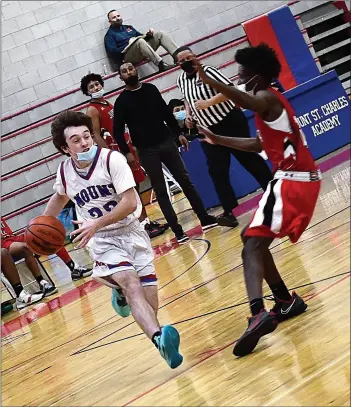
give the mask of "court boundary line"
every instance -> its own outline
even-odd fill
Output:
[[[116,331],[107,335],[99,340],[94,342],[71,354],[70,356],[74,356],[106,346],[114,344],[130,339],[144,335],[144,333],[142,332],[112,341],[98,345],[99,346],[91,347],[91,346],[112,335],[115,333],[118,333],[125,328],[130,326],[136,322],[132,320],[132,322],[123,327]],[[210,311],[206,313],[200,314],[180,321],[169,323],[172,325],[176,325],[187,322],[197,319],[215,314],[219,312],[226,311],[250,303],[247,299],[246,301],[235,304],[218,309],[214,311]],[[344,276],[349,278],[351,271],[347,271],[336,275],[327,277],[323,279],[290,288],[292,291],[300,288],[307,287],[311,285],[326,281],[330,279],[339,277]],[[263,297],[266,301],[271,301],[270,296],[272,295],[268,294]],[[305,301],[312,299],[316,296],[312,293]],[[225,272],[222,276],[227,273],[229,272]],[[208,282],[214,281],[213,279]],[[165,306],[169,304],[167,303]],[[206,285],[207,283],[203,284]]]
[[[44,352],[18,364],[10,367],[0,372],[3,374],[10,372],[42,356],[47,353],[57,349],[70,343],[89,334],[94,331],[98,327],[93,327],[93,328],[81,334],[74,338]],[[298,287],[294,287],[291,289],[295,289],[313,284],[317,284],[319,282],[325,281],[326,279],[330,279],[338,277],[339,275],[334,276],[330,276],[325,279],[320,280],[302,285]],[[109,336],[122,330],[130,326],[134,321],[122,327],[108,335],[100,339],[99,341],[104,339]],[[91,344],[76,352],[68,356],[72,356],[76,354],[83,353],[87,347],[88,347],[95,343],[91,343]],[[222,274],[221,276],[228,273],[233,270],[229,270]],[[288,246],[282,249],[283,250],[288,248],[292,246]],[[202,286],[207,284],[209,282],[204,282]],[[319,223],[321,223],[329,218],[326,218]],[[181,298],[189,293],[187,293],[177,299]],[[133,336],[143,335],[140,333]],[[281,244],[282,243],[278,243],[275,247]],[[216,277],[210,281],[219,278]],[[316,225],[316,224],[311,226],[311,228]],[[111,319],[117,316],[114,315]],[[163,306],[169,305],[168,303]],[[345,274],[350,273],[349,271]],[[345,272],[341,274],[342,276]],[[244,303],[239,305],[246,304]],[[101,322],[105,323],[106,321]],[[115,343],[116,341],[112,342]]]
[[[139,400],[145,396],[151,393],[155,390],[170,382],[176,378],[191,370],[192,368],[196,367],[207,360],[214,356],[233,345],[238,340],[236,340],[220,348],[209,355],[200,360],[187,368],[178,374],[157,385],[143,393],[137,396],[131,400],[121,405],[121,407],[126,407],[130,405],[137,400]],[[316,297],[317,296],[329,289],[333,287],[351,276],[349,275],[342,278],[330,286],[326,287],[323,291],[316,293]],[[308,301],[309,299],[305,300]]]
[[[166,306],[180,299],[202,287],[211,282],[223,276],[240,268],[243,264],[241,263],[226,271],[221,274],[203,282],[181,291],[173,296],[177,298],[175,298],[171,301],[167,303],[162,305],[159,309],[161,309]],[[307,230],[312,228],[340,213],[345,210],[349,208],[349,207],[343,209],[315,224],[310,226]],[[107,338],[107,337],[119,332],[124,329],[128,327],[134,323],[133,321],[100,339],[102,340]],[[271,253],[274,254],[295,246],[298,242]],[[278,243],[271,248],[273,249],[279,246],[289,240],[289,238]],[[118,316],[116,314],[105,321],[106,322]],[[333,228],[322,233],[327,233],[335,229]],[[344,226],[347,222],[346,222],[336,227]],[[305,240],[313,239],[316,236],[312,236],[312,237]],[[320,234],[315,235],[319,236]],[[107,327],[108,325],[103,326]],[[91,330],[94,331],[94,328]]]
[[[8,335],[29,325],[36,321],[39,318],[29,321],[25,318],[30,316],[30,314],[36,309],[34,309],[12,320],[7,322],[1,326],[1,331],[3,334],[4,330],[8,329],[6,325],[14,324],[20,320],[24,320],[25,323],[24,326],[20,326],[6,334]],[[340,210],[310,226],[305,231],[312,229],[312,228],[337,215],[350,207],[350,205]],[[113,314],[113,316],[104,321],[97,326],[92,328],[86,332],[71,340],[73,341],[82,337],[94,331],[103,324],[108,321],[118,316]],[[88,281],[77,288],[67,292],[66,294],[71,292],[76,293],[87,288],[94,282]],[[205,283],[200,283],[200,285],[194,289],[190,288],[190,291],[170,302],[171,303],[197,289],[202,287]],[[48,306],[52,303],[59,300],[64,295],[57,297],[52,300],[47,302],[39,305],[44,305]],[[230,272],[242,266],[242,262],[240,264],[220,275],[221,276]],[[274,246],[270,249],[273,249],[289,240],[287,239],[279,242]],[[98,285],[92,289],[91,288],[91,292],[95,291],[103,286]],[[129,326],[131,324],[127,324],[119,329],[121,330]],[[289,247],[294,246],[292,245],[285,247],[278,251],[284,250]],[[61,308],[59,307],[53,311],[53,312]],[[295,245],[300,243],[298,241]],[[88,295],[85,292],[84,295]],[[65,343],[72,342],[69,341]],[[44,315],[45,316],[51,313]],[[314,236],[311,237],[314,238]]]

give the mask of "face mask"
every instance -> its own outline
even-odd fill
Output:
[[[93,160],[94,159],[97,152],[98,148],[96,145],[92,145],[92,146],[88,151],[80,153],[77,153],[77,160],[81,162],[88,162]]]
[[[236,85],[236,88],[240,91],[248,94],[252,96],[254,96],[254,89],[256,88],[257,84],[251,90],[247,90],[247,84],[251,82],[253,79],[257,77],[257,75],[253,76],[248,82],[242,84]]]
[[[195,70],[195,69],[193,65],[193,61],[191,60],[187,61],[186,61],[181,64],[180,65],[181,69],[185,71],[186,73],[190,74],[194,72]]]
[[[130,76],[126,79],[125,80],[126,85],[133,86],[134,86],[138,83],[139,79],[138,75],[133,75],[135,76]]]
[[[177,120],[182,121],[186,119],[186,111],[184,110],[176,112],[175,111],[174,115]]]
[[[91,96],[93,99],[97,99],[103,97],[104,93],[104,89],[102,87],[101,90],[91,94]]]

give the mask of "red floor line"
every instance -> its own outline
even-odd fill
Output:
[[[1,329],[1,335],[7,335],[26,326],[66,305],[67,305],[90,292],[96,291],[101,285],[91,280],[84,283],[80,286],[69,291],[45,303],[41,303],[34,307],[26,313],[12,320],[2,324]],[[319,164],[322,172],[329,170],[334,167],[341,164],[350,158],[350,148],[341,152]],[[236,215],[239,216],[247,213],[255,207],[261,195],[250,198],[236,209]],[[171,241],[158,246],[154,247],[155,256],[156,258],[164,255],[174,248],[178,247],[178,243],[173,238]],[[201,227],[198,226],[186,232],[191,237],[201,236],[202,232]]]
[[[177,375],[174,376],[161,383],[142,393],[126,403],[121,406],[126,407],[130,405],[134,402],[149,394],[153,391],[161,387],[169,382],[175,378],[190,370],[205,361],[231,346],[236,342],[236,340],[216,350],[214,350],[207,356],[199,360],[199,361],[185,369]],[[312,298],[314,298],[348,278],[351,276],[347,275],[333,283],[329,285],[306,300],[307,302]]]

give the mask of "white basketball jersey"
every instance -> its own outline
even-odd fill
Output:
[[[78,219],[86,220],[91,219],[95,219],[108,213],[120,202],[122,193],[135,186],[134,177],[125,157],[119,152],[103,148],[99,148],[95,157],[91,165],[85,169],[81,169],[76,166],[73,160],[69,158],[60,164],[57,173],[56,181],[54,185],[54,190],[62,195],[66,194],[75,204]],[[136,191],[137,207],[136,211],[117,223],[107,226],[99,231],[112,230],[129,224],[140,216],[142,207],[140,199]]]

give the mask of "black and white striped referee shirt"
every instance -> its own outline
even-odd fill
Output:
[[[195,102],[199,100],[206,100],[211,98],[217,94],[218,92],[208,85],[203,83],[198,74],[194,77],[189,78],[185,72],[182,72],[177,80],[177,84],[185,99],[188,103],[192,112],[193,118],[200,124],[206,127],[208,127],[216,124],[223,120],[227,115],[235,106],[233,102],[229,100],[209,107],[208,109],[198,110],[195,107]],[[213,79],[228,85],[233,85],[233,83],[216,68],[211,66],[204,65],[204,70],[208,76]]]

